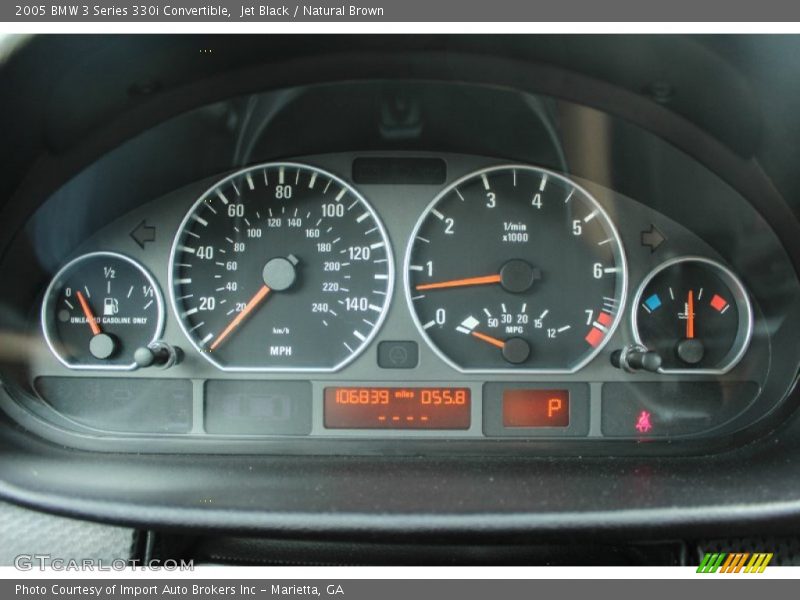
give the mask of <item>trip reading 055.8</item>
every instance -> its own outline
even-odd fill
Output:
[[[470,390],[466,388],[427,388],[348,387],[344,388],[326,388],[324,396],[325,427],[330,428],[371,429],[468,429],[470,424]]]

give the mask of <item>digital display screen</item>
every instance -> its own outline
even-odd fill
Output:
[[[369,429],[468,429],[470,425],[470,390],[466,388],[380,387],[331,387],[324,390],[324,423],[327,428]]]
[[[508,389],[503,392],[503,425],[508,428],[519,427],[569,427],[569,390],[529,389]]]

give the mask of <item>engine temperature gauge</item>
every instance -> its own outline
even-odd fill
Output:
[[[636,341],[661,357],[661,373],[725,373],[732,369],[745,354],[752,332],[752,307],[741,281],[728,269],[719,263],[700,257],[683,257],[668,261],[657,268],[645,279],[636,296],[633,309],[633,328]]]
[[[164,319],[163,303],[157,286],[151,276],[140,264],[122,255],[110,252],[97,252],[81,256],[68,263],[56,274],[46,292],[42,308],[42,326],[47,343],[57,358],[67,367],[77,369],[104,369],[131,370],[136,368],[135,351],[154,342],[161,333]]]

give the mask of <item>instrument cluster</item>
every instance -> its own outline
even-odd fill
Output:
[[[41,346],[33,352],[26,378],[32,394],[18,393],[17,403],[52,425],[134,449],[147,437],[154,448],[183,439],[204,448],[220,439],[244,441],[428,440],[455,438],[485,443],[524,438],[561,443],[634,442],[715,437],[741,428],[775,406],[762,396],[770,365],[770,334],[756,298],[728,258],[688,228],[642,203],[587,180],[540,166],[463,154],[334,153],[256,164],[194,184],[147,203],[102,228],[60,266],[41,297]]]

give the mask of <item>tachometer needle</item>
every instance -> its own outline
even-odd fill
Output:
[[[490,275],[431,283],[416,285],[415,290],[420,291],[435,289],[449,288],[481,285],[501,283],[501,274]]]
[[[89,305],[88,302],[81,291],[77,291],[76,294],[87,322],[91,329],[93,335],[98,335],[102,333],[101,329],[94,314]]]
[[[689,290],[688,294],[687,303],[687,314],[686,335],[687,339],[693,339],[695,334],[694,333],[694,306],[693,291]]]
[[[501,349],[505,348],[505,342],[499,339],[476,331],[472,331],[471,335],[481,340]]]
[[[263,285],[249,301],[245,306],[219,335],[209,347],[209,351],[215,350],[242,322],[264,299],[268,295],[271,290],[268,286]]]

